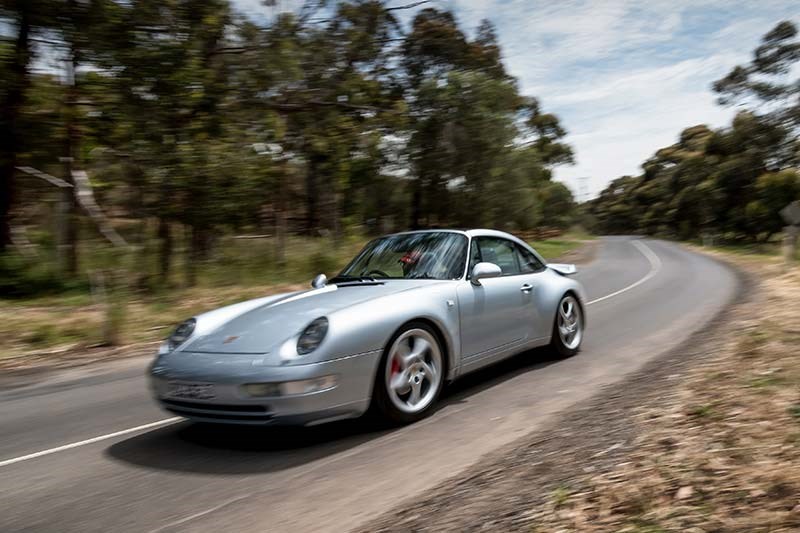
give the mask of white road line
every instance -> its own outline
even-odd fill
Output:
[[[136,432],[176,423],[184,419],[181,417],[173,417],[103,435],[26,455],[0,461],[0,468],[21,462],[67,450],[128,434]],[[627,287],[588,302],[587,306],[619,295],[644,283],[656,275],[662,267],[661,259],[646,245],[642,241],[635,240],[631,242],[647,259],[651,266],[650,271],[642,278]]]
[[[165,419],[115,432],[53,448],[6,460],[0,462],[0,467],[4,467],[13,464],[66,450],[90,444],[135,432],[150,429],[175,423],[184,419],[180,417],[173,417]]]
[[[184,524],[238,502],[246,499],[254,495],[254,493],[248,493],[243,495],[227,500],[222,503],[199,512],[165,524],[149,531],[149,533],[159,533],[166,530],[171,529]]]
[[[643,254],[650,264],[650,271],[642,278],[630,285],[612,293],[590,301],[585,305],[591,305],[616,296],[632,289],[644,283],[655,276],[659,272],[662,267],[662,263],[659,257],[645,244],[638,240],[633,240],[632,244]]]

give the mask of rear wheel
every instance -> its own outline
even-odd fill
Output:
[[[582,309],[577,299],[571,293],[563,296],[558,306],[554,322],[552,335],[551,346],[558,356],[563,358],[572,356],[579,351],[582,340],[584,324],[583,313]]]
[[[393,423],[409,423],[419,420],[427,415],[438,398],[444,381],[444,366],[443,351],[435,333],[426,323],[412,322],[403,327],[392,339],[381,362],[376,379],[375,390],[375,400],[376,406],[382,415]]]

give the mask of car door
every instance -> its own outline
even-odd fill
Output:
[[[474,237],[471,244],[469,273],[477,262],[490,262],[500,266],[502,273],[500,277],[481,280],[479,286],[468,281],[458,286],[458,292],[463,360],[466,365],[472,364],[477,360],[506,352],[526,342],[530,336],[533,307],[528,278],[530,274],[521,272],[520,257],[514,242],[500,237]]]
[[[552,318],[542,307],[543,302],[540,296],[542,289],[541,285],[545,282],[547,266],[536,255],[526,248],[515,243],[516,251],[519,257],[520,271],[520,278],[523,286],[531,287],[526,293],[528,297],[525,312],[530,318],[527,324],[529,328],[529,340],[535,340],[549,337],[552,327]]]

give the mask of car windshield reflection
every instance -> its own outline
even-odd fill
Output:
[[[461,233],[443,232],[415,232],[386,236],[371,241],[361,252],[332,282],[365,281],[377,281],[383,279],[426,279],[439,280],[458,279],[463,276],[466,260],[468,238]]]

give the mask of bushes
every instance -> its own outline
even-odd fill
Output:
[[[5,298],[24,298],[54,294],[77,290],[88,290],[88,285],[85,279],[79,279],[67,280],[60,277],[53,267],[54,263],[36,258],[26,258],[13,253],[0,254],[0,295]]]
[[[315,251],[309,258],[309,265],[312,276],[320,273],[324,273],[329,276],[336,272],[341,265],[339,263],[334,257],[322,251]]]

